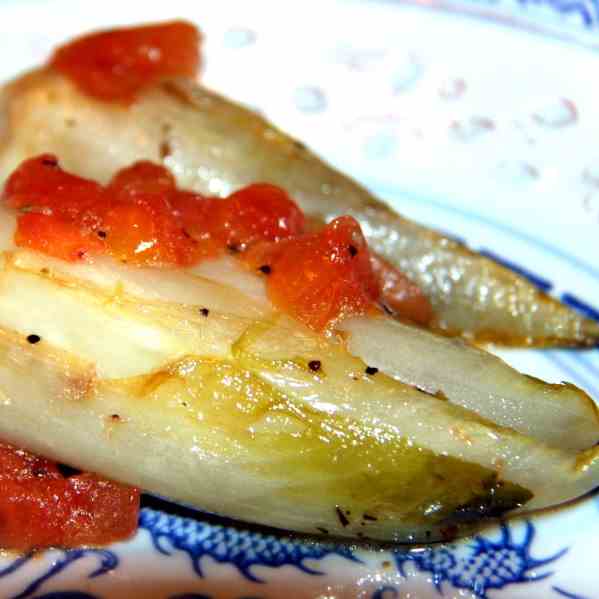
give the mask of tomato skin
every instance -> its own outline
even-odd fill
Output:
[[[90,34],[79,38],[57,49],[51,59],[50,64],[73,81],[83,92],[100,100],[130,104],[143,89],[165,78],[174,77],[196,77],[200,64],[199,47],[201,39],[197,28],[185,21],[174,21],[167,23],[109,30]]]
[[[139,508],[139,493],[137,489],[106,480],[92,474],[80,474],[64,478],[55,463],[6,444],[0,444],[0,544],[2,548],[26,551],[54,546],[66,548],[87,545],[102,545],[129,537],[136,531]]]

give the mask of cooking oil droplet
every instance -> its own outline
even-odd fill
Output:
[[[382,131],[366,139],[364,147],[364,153],[367,158],[376,160],[390,157],[396,149],[397,143],[396,137],[391,133]]]
[[[585,212],[590,216],[599,221],[599,189],[594,189],[584,194],[582,202],[582,206]]]
[[[418,82],[421,77],[423,72],[423,68],[419,61],[414,56],[410,55],[394,68],[392,75],[392,89],[394,94],[398,94],[403,93],[409,90]]]
[[[546,105],[540,110],[533,113],[532,117],[535,122],[544,127],[551,128],[561,128],[573,125],[578,121],[578,111],[574,102],[565,98],[558,98],[560,99]]]
[[[294,95],[294,102],[296,106],[300,111],[309,113],[322,112],[326,107],[326,98],[324,93],[320,88],[312,86],[305,86],[296,89]]]
[[[499,163],[496,170],[499,179],[505,182],[515,184],[523,184],[532,182],[540,177],[540,171],[534,166],[524,161],[516,160],[507,160]]]
[[[441,84],[438,91],[439,95],[442,99],[449,100],[455,100],[461,97],[465,92],[467,87],[464,79],[460,78],[453,78],[447,80]]]
[[[529,145],[535,145],[537,141],[530,131],[530,124],[526,124],[519,121],[514,121],[513,124],[514,128],[519,131],[525,141]]]
[[[593,165],[587,167],[583,170],[582,177],[583,182],[588,185],[599,188],[599,165]]]
[[[224,45],[229,48],[242,48],[253,44],[256,40],[256,33],[250,29],[240,28],[233,28],[226,31],[224,35]]]
[[[471,141],[495,129],[495,124],[490,118],[474,116],[463,120],[455,120],[451,122],[449,127],[451,136],[458,141],[466,142]]]

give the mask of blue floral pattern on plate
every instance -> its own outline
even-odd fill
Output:
[[[251,572],[252,566],[267,566],[273,568],[290,565],[307,574],[315,575],[323,573],[305,565],[306,560],[318,561],[329,555],[336,555],[354,562],[360,561],[349,547],[323,542],[306,543],[279,536],[244,531],[228,526],[214,525],[146,509],[142,511],[140,518],[140,528],[149,531],[156,550],[166,556],[171,555],[174,549],[184,552],[189,556],[194,570],[199,576],[204,576],[199,561],[205,556],[210,556],[216,561],[235,566],[244,577],[255,582],[265,582]]]
[[[437,548],[428,548],[423,551],[402,553],[397,551],[393,553],[399,571],[405,576],[405,565],[412,562],[420,571],[432,574],[432,583],[441,595],[443,583],[450,583],[454,588],[471,590],[479,599],[489,599],[488,590],[501,589],[510,584],[522,584],[539,581],[551,575],[551,571],[531,576],[532,571],[556,561],[566,553],[567,547],[546,558],[540,559],[532,557],[531,550],[535,529],[529,520],[526,524],[526,531],[523,541],[514,542],[509,526],[504,523],[501,527],[501,537],[497,542],[478,535],[465,543],[448,545]]]
[[[249,569],[253,566],[262,565],[272,569],[293,566],[306,575],[314,576],[326,574],[325,570],[305,566],[304,560],[320,563],[327,557],[335,555],[352,562],[362,563],[355,549],[347,545],[296,540],[207,523],[147,509],[141,512],[140,528],[149,533],[156,551],[165,556],[171,556],[173,548],[188,555],[193,570],[198,577],[205,576],[199,562],[206,555],[221,563],[233,566],[245,578],[256,583],[266,583],[264,579],[257,578]],[[510,525],[502,523],[500,538],[495,540],[479,534],[466,542],[414,549],[392,550],[391,555],[401,578],[408,578],[407,564],[413,564],[420,572],[430,575],[430,581],[440,595],[444,595],[444,587],[446,583],[457,589],[469,590],[479,599],[491,599],[487,592],[511,585],[538,583],[554,573],[544,568],[560,559],[569,549],[565,548],[547,557],[534,557],[532,550],[536,526],[527,520],[523,539],[515,541]],[[99,561],[99,566],[88,575],[90,579],[102,576],[119,568],[120,561],[116,550],[79,549],[59,552],[47,569],[28,581],[26,588],[10,597],[13,599],[25,599],[33,596],[44,584],[81,559],[91,556]],[[46,599],[88,599],[100,596],[78,591],[57,591],[35,596]],[[0,570],[0,579],[17,574],[33,557],[28,555],[15,559]],[[373,599],[381,599],[386,596],[396,597],[400,586],[387,585],[375,590],[372,595]],[[208,595],[190,592],[171,595],[169,599],[209,597]],[[552,587],[557,594],[566,597],[580,597],[558,587]]]

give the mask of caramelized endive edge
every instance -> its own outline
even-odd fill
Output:
[[[277,436],[243,430],[243,412],[225,415],[222,423],[214,413],[211,427],[202,429],[180,398],[172,398],[170,385],[202,362],[194,358],[189,358],[153,374],[122,381],[100,381],[90,366],[54,348],[26,346],[18,336],[0,330],[0,433],[5,440],[43,455],[188,503],[217,514],[302,532],[315,533],[323,529],[340,536],[357,536],[390,540],[434,540],[442,537],[441,529],[452,523],[451,512],[443,522],[428,521],[419,514],[418,499],[410,501],[400,493],[396,498],[403,501],[402,510],[383,502],[376,489],[364,484],[364,477],[323,470],[308,455],[309,468],[294,472],[289,468],[292,446],[279,455],[293,435],[287,435],[283,447]],[[434,463],[445,462],[456,476],[450,491],[465,501],[480,494],[484,497],[492,474],[481,467],[450,459],[431,456]],[[513,507],[529,496],[525,491],[507,484],[499,493],[509,498],[503,507]],[[317,442],[319,459],[334,464],[330,444]],[[337,500],[347,512],[349,524],[339,521]],[[440,463],[433,476],[441,476],[447,467]],[[379,478],[387,490],[383,496],[396,491]],[[254,447],[262,434],[266,446]],[[300,453],[296,457],[296,465],[306,464]],[[384,448],[382,459],[386,460],[389,448]],[[409,449],[420,461],[420,452]],[[372,517],[355,519],[366,512]],[[431,491],[429,483],[420,493]],[[226,426],[228,435],[218,428]],[[336,469],[351,465],[351,460]]]

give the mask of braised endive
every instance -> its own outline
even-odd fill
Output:
[[[44,152],[56,153],[67,170],[105,182],[116,170],[142,158],[162,163],[174,173],[180,186],[205,193],[225,195],[242,186],[257,181],[268,181],[285,188],[307,214],[324,221],[348,213],[358,219],[372,249],[385,257],[419,285],[430,300],[437,316],[431,327],[446,334],[462,334],[473,341],[491,341],[512,345],[592,345],[599,339],[599,326],[546,295],[524,278],[452,240],[397,215],[357,183],[325,164],[299,143],[256,114],[188,80],[177,79],[150,86],[130,105],[99,101],[80,92],[75,85],[49,66],[19,78],[0,91],[0,181],[25,158]]]
[[[297,218],[269,215],[286,232],[232,245],[220,235],[233,221],[213,216],[243,209],[231,197],[218,201],[176,190],[171,174],[153,164],[135,165],[103,186],[63,173],[56,157],[46,154],[28,162],[5,186],[0,214],[0,440],[210,512],[293,531],[389,541],[433,541],[469,531],[485,519],[562,504],[599,486],[599,414],[591,398],[570,384],[551,385],[516,372],[497,358],[468,344],[396,321],[373,304],[385,297],[357,223],[346,216],[314,233],[304,231],[303,216],[284,191],[265,186],[280,199],[259,196],[257,205],[285,204]],[[544,295],[516,275],[450,241],[396,215],[365,191],[256,115],[182,79],[150,80],[120,103],[92,100],[49,66],[6,86],[0,96],[0,182],[24,159],[45,151],[59,154],[64,168],[106,183],[118,169],[142,158],[162,160],[183,187],[222,195],[256,180],[280,184],[298,201],[316,227],[343,213],[359,219],[373,249],[412,277],[427,292],[436,313],[435,330],[510,343],[585,345],[597,341],[599,328]],[[313,322],[276,292],[275,280],[285,292],[308,289],[307,311],[316,312],[319,296],[339,297],[340,281],[350,290],[334,311]],[[112,56],[114,37],[91,37],[93,64],[112,64],[96,60],[96,42]],[[252,251],[279,257],[248,268]],[[118,34],[136,40],[138,35],[153,37],[159,27]],[[66,48],[80,74],[80,46]],[[192,67],[198,61],[194,43],[183,47]],[[220,242],[217,253],[199,253],[203,243]],[[165,260],[161,247],[183,251]],[[213,218],[220,230],[203,229]],[[225,253],[244,254],[245,264]],[[178,74],[181,61],[170,61]],[[191,25],[183,26],[197,42]]]
[[[531,381],[484,352],[400,325],[386,317],[357,316],[331,337],[315,333],[275,309],[265,296],[262,280],[229,258],[203,262],[192,270],[159,270],[128,266],[103,256],[75,264],[11,246],[15,214],[2,210],[3,260],[0,276],[0,438],[49,457],[120,480],[215,513],[290,530],[387,540],[434,540],[456,532],[454,526],[515,510],[545,507],[577,497],[599,484],[599,468],[593,443],[599,436],[599,424],[593,402],[575,387]],[[404,345],[436,358],[439,368],[427,374],[415,372],[398,348]],[[467,388],[454,384],[453,369],[468,369],[473,365],[496,376],[495,382],[472,378]],[[36,345],[26,342],[31,333],[42,338]],[[426,393],[413,384],[441,393]]]

